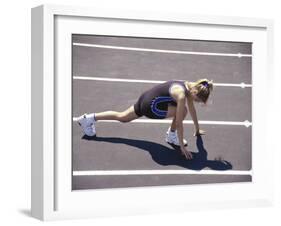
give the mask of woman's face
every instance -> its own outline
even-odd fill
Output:
[[[191,94],[194,101],[200,103],[202,103],[202,100],[201,99],[197,97],[197,92],[198,94],[197,90],[193,89],[192,91],[191,89]]]
[[[203,101],[195,95],[193,98],[194,101],[199,103],[203,103]]]

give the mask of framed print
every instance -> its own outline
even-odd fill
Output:
[[[203,209],[268,205],[272,203],[272,151],[268,147],[270,140],[266,136],[268,119],[264,92],[272,92],[267,86],[273,81],[272,66],[272,21],[261,19],[187,15],[166,13],[115,11],[61,6],[45,5],[32,9],[32,216],[44,220],[122,215],[177,211],[186,211],[190,209]]]

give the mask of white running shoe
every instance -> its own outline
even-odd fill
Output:
[[[175,145],[180,146],[179,140],[178,138],[177,131],[173,132],[170,131],[170,127],[166,133],[166,139],[165,139],[168,144],[171,144]],[[184,146],[187,146],[188,145],[186,140],[184,138],[183,140]]]
[[[89,114],[84,114],[75,119],[82,128],[85,135],[92,137],[96,135],[95,123],[96,123],[94,116],[94,114],[88,115]]]

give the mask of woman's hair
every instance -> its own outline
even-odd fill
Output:
[[[212,79],[211,81],[207,79],[200,79],[196,81],[193,87],[193,88],[197,90],[197,92],[196,96],[204,103],[206,103],[209,97],[210,93],[213,89],[213,83]]]

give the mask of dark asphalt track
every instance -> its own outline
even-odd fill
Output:
[[[189,148],[194,154],[194,160],[188,161],[184,159],[164,141],[165,133],[170,124],[132,123],[98,122],[97,127],[98,137],[93,140],[87,140],[76,123],[73,123],[73,171],[96,170],[184,170],[234,170],[250,170],[252,154],[251,139],[251,127],[232,125],[201,125],[201,128],[207,131],[207,135],[200,138],[192,137],[193,125],[185,125],[185,134],[189,144]],[[73,46],[73,76],[83,76],[107,78],[162,80],[179,79],[192,81],[204,77],[212,79],[217,83],[243,83],[251,84],[251,58],[241,57],[188,55],[142,52],[94,48]],[[141,93],[156,84],[151,84],[73,80],[73,113],[74,117],[86,112],[98,112],[108,110],[122,111],[134,104]],[[73,189],[85,189],[163,185],[240,182],[251,181],[251,175],[143,175],[139,176],[131,175],[120,175],[110,176],[73,176]],[[251,43],[215,42],[127,38],[88,36],[73,35],[73,42],[144,48],[191,51],[251,54]],[[199,120],[216,121],[251,121],[251,88],[227,87],[215,87],[210,99],[213,103],[203,107],[198,105],[196,107]],[[226,162],[217,161],[216,158],[222,158]]]

